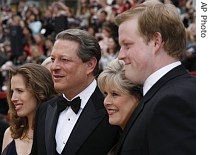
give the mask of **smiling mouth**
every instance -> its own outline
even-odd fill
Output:
[[[57,75],[53,75],[53,78],[54,80],[61,79],[65,76]]]
[[[18,110],[20,110],[23,105],[24,104],[16,104],[15,107],[16,112]]]
[[[119,110],[111,109],[107,109],[108,114],[111,115],[117,112]]]

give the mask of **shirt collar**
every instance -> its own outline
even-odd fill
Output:
[[[73,98],[73,99],[79,96],[81,100],[81,108],[83,109],[85,106],[90,97],[93,93],[97,85],[97,83],[95,79],[94,79],[89,86]],[[69,101],[65,96],[63,93],[63,97]]]
[[[143,87],[143,95],[145,95],[152,86],[162,77],[171,70],[176,67],[180,65],[181,63],[182,62],[179,61],[175,62],[161,68],[155,72],[150,75],[145,81]]]

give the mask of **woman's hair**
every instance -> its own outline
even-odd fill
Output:
[[[168,52],[168,55],[178,59],[182,59],[184,57],[186,44],[186,36],[185,29],[184,25],[181,20],[177,10],[176,7],[171,4],[164,4],[158,1],[153,0],[149,0],[141,4],[118,15],[115,19],[115,23],[118,25],[126,21],[137,17],[137,29],[140,36],[144,38],[145,42],[147,43],[151,40],[152,40],[156,33],[160,33],[161,34],[164,48],[164,50]]]
[[[26,63],[26,64],[19,66],[13,66],[9,71],[9,77],[7,95],[7,99],[9,106],[10,121],[11,127],[10,127],[13,139],[19,138],[23,138],[26,134],[27,130],[29,129],[27,117],[19,117],[16,112],[15,107],[11,100],[13,93],[11,89],[11,78],[16,75],[20,75],[22,76],[26,86],[27,90],[36,98],[37,104],[37,105],[41,103],[46,101],[57,94],[54,88],[54,85],[51,74],[47,68],[38,64],[32,63]],[[34,123],[33,126],[34,128]]]
[[[133,83],[130,80],[126,79],[124,69],[124,61],[116,59],[115,59],[111,61],[100,74],[97,79],[98,81],[98,85],[102,93],[103,93],[106,87],[109,88],[117,87],[119,90],[125,93],[129,93],[131,95],[135,96],[140,99],[141,97],[141,88],[140,86]]]

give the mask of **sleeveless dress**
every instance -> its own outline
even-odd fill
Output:
[[[18,155],[16,151],[15,142],[16,141],[12,140],[3,151],[1,155]]]

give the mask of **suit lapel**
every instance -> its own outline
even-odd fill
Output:
[[[105,117],[106,113],[102,106],[100,107],[96,105],[103,103],[103,97],[102,95],[97,88],[92,96],[91,96],[83,110],[68,140],[63,151],[64,155],[67,152],[71,152],[71,154],[75,154],[80,148],[80,147],[86,140],[90,135],[102,119]]]
[[[135,122],[135,121],[142,111],[143,111],[144,107],[147,103],[161,87],[168,81],[176,77],[184,74],[188,74],[184,67],[181,65],[179,65],[179,66],[175,68],[169,72],[156,82],[152,87],[145,95],[142,99],[141,101],[132,115],[126,126],[120,139],[117,146],[117,153],[120,153],[121,148],[124,141],[130,129]]]
[[[52,155],[56,154],[55,153],[56,147],[55,135],[57,122],[58,120],[57,106],[57,97],[52,104],[49,104],[46,115],[45,126],[45,133],[46,137],[45,138],[45,142],[46,146],[47,154]],[[52,127],[50,130],[49,127]]]

